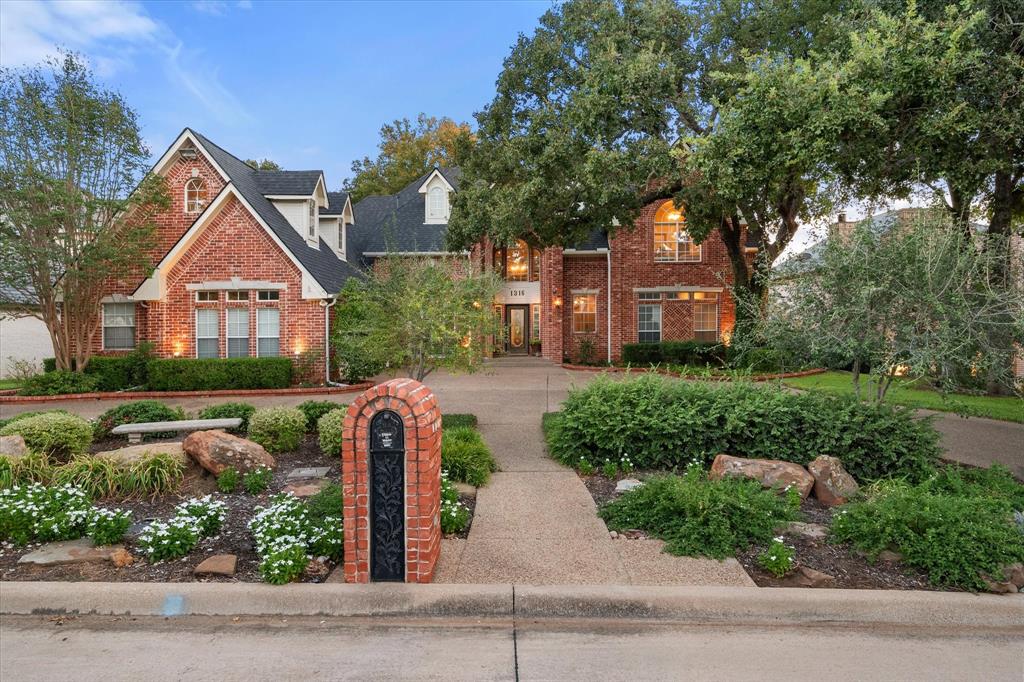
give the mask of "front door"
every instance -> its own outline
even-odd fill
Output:
[[[506,346],[508,354],[527,354],[529,349],[529,306],[521,305],[506,306]]]

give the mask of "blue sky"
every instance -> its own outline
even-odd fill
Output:
[[[193,127],[238,156],[274,159],[289,169],[324,169],[330,189],[339,188],[354,159],[374,154],[381,124],[423,112],[467,121],[493,97],[495,77],[520,32],[530,33],[551,2],[262,2],[254,0],[163,2],[32,2],[0,1],[0,63],[6,66],[37,62],[63,46],[85,54],[102,81],[121,92],[139,114],[144,137],[157,157],[185,125]]]

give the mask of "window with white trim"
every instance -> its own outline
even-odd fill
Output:
[[[638,299],[641,301],[660,301],[662,297],[661,292],[654,291],[656,292],[638,292]]]
[[[227,357],[249,357],[249,308],[227,308],[226,312],[227,330]]]
[[[249,300],[249,292],[246,290],[231,290],[227,292],[227,301],[232,302],[240,302]]]
[[[656,343],[661,341],[662,327],[662,306],[659,304],[642,304],[638,305],[638,341],[642,343]]]
[[[309,240],[316,240],[317,212],[316,200],[311,200],[308,204],[309,211],[308,222],[308,228],[307,235]]]
[[[259,290],[257,300],[260,301],[278,301],[280,297],[280,294],[278,290]]]
[[[443,187],[439,186],[435,186],[428,191],[428,218],[431,219],[441,220],[447,217],[447,193]]]
[[[684,216],[681,209],[676,209],[671,199],[662,204],[656,213],[654,221],[654,260],[661,262],[700,262],[702,258],[702,247],[694,242],[686,229]]]
[[[217,302],[219,291],[196,291],[196,302]]]
[[[698,341],[713,342],[718,341],[719,327],[718,315],[720,310],[718,302],[719,296],[717,292],[693,292],[693,302],[694,338]]]
[[[219,311],[215,309],[196,309],[196,352],[197,358],[220,358],[219,343]]]
[[[130,350],[135,348],[135,304],[131,302],[125,303],[106,303],[102,304],[103,344],[103,350]]]
[[[203,179],[198,177],[193,177],[186,182],[184,188],[184,200],[186,213],[191,214],[201,213],[207,204],[208,198],[208,194],[207,187]]]
[[[280,355],[280,311],[276,308],[257,308],[257,357],[275,357]]]
[[[532,304],[531,309],[532,320],[531,331],[531,342],[540,342],[541,334],[540,335],[541,315],[541,304]]]
[[[597,308],[596,307],[597,295],[592,293],[586,294],[573,294],[572,320],[573,330],[574,333],[596,333]]]

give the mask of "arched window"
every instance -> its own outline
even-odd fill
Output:
[[[185,205],[185,211],[190,214],[199,213],[205,208],[208,198],[207,188],[205,183],[200,177],[195,177],[190,179],[186,182],[184,191]]]
[[[496,273],[504,276],[505,281],[540,281],[540,250],[530,247],[524,240],[518,240],[514,245],[506,248],[498,247],[494,249],[494,269]]]
[[[441,219],[446,217],[447,201],[446,191],[441,186],[435,186],[429,191],[428,200],[428,216],[433,219]]]
[[[686,230],[683,210],[675,207],[672,200],[668,200],[660,206],[655,215],[654,228],[654,260],[662,262],[700,262],[702,258],[702,247],[694,243],[692,238]]]

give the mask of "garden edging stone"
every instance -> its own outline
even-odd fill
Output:
[[[363,391],[372,386],[373,382],[364,382],[345,386],[300,387],[273,389],[243,389],[183,391],[92,392],[88,393],[33,396],[24,396],[13,394],[0,394],[0,403],[26,403],[79,400],[129,400],[191,397],[260,396],[273,396],[351,393]]]

